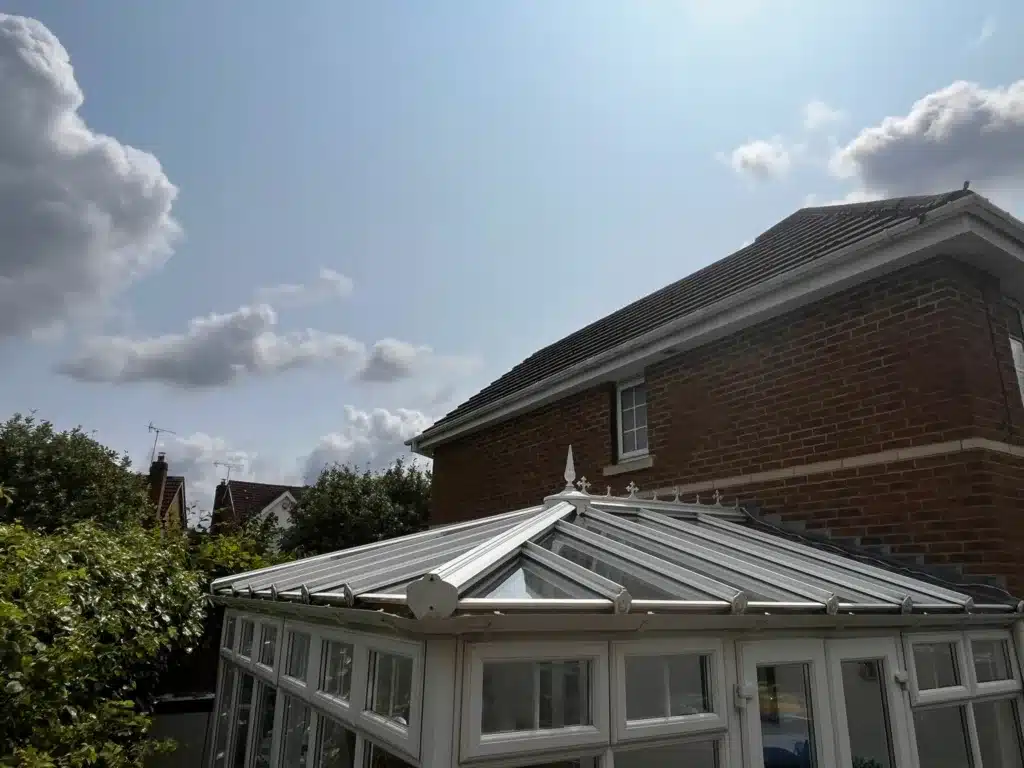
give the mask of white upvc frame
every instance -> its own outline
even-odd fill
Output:
[[[233,611],[226,611],[222,627],[220,656],[261,680],[266,680],[277,686],[281,665],[280,660],[281,650],[280,646],[284,623],[283,619],[252,613]],[[277,632],[277,644],[273,668],[258,662],[264,626],[274,627]],[[253,641],[249,656],[242,655],[240,651],[243,628],[246,622],[251,622],[253,626]],[[227,638],[227,627],[230,619],[235,619],[234,641],[230,648],[224,644]]]
[[[740,660],[737,693],[743,705],[743,727],[746,763],[749,768],[763,768],[763,744],[757,685],[757,667],[767,665],[804,664],[810,665],[810,702],[816,757],[814,765],[827,766],[835,765],[834,721],[832,715],[832,700],[823,639],[798,638],[781,638],[770,640],[741,642],[737,644]]]
[[[969,664],[968,675],[968,682],[972,696],[1004,696],[1018,694],[1022,691],[1021,672],[1011,633],[1005,630],[975,630],[966,633],[967,649],[967,655]],[[978,682],[973,650],[974,641],[994,641],[1003,643],[1006,650],[1010,675],[1009,679],[984,682]]]
[[[542,642],[501,642],[467,643],[465,647],[462,695],[460,753],[463,760],[521,753],[585,748],[610,743],[609,684],[609,648],[607,642],[548,641]],[[583,661],[588,663],[589,674],[588,689],[592,725],[571,726],[563,728],[482,734],[483,699],[483,664],[491,662],[542,662],[546,661]]]
[[[707,733],[709,738],[723,735],[728,730],[731,704],[727,691],[724,644],[720,637],[684,637],[618,641],[612,643],[613,683],[612,712],[614,716],[614,741],[620,744],[632,740],[701,733]],[[626,695],[626,657],[656,658],[668,656],[710,656],[707,673],[712,712],[641,720],[628,720]]]
[[[908,700],[901,681],[906,682],[906,672],[900,657],[900,644],[897,636],[883,637],[855,637],[831,639],[826,641],[826,657],[832,686],[837,757],[837,767],[846,768],[852,765],[852,753],[849,730],[849,722],[843,683],[842,664],[849,661],[881,661],[880,681],[886,700],[885,724],[887,728],[896,768],[913,768],[916,764],[912,744]]]
[[[935,633],[909,633],[904,635],[904,642],[906,662],[909,673],[909,684],[911,703],[914,707],[964,700],[970,697],[970,677],[973,673],[969,671],[970,659],[967,654],[965,637],[962,632],[939,632]],[[952,644],[954,649],[954,661],[957,666],[958,685],[932,689],[920,690],[914,647],[918,645],[943,644]]]
[[[641,376],[618,382],[616,386],[616,404],[615,411],[617,447],[616,461],[620,462],[648,455],[650,448],[650,435],[648,426],[649,422],[646,416],[644,426],[647,437],[647,448],[635,450],[628,452],[623,451],[622,392],[631,388],[646,384],[645,378]],[[649,404],[645,393],[645,415],[648,411]]]

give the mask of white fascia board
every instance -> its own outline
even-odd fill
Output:
[[[1024,224],[979,197],[964,197],[928,214],[924,220],[914,219],[836,251],[830,255],[784,273],[660,327],[584,361],[464,417],[426,439],[421,435],[406,442],[414,451],[427,456],[432,446],[555,400],[613,377],[617,371],[636,369],[668,352],[682,351],[761,322],[924,258],[928,251],[955,237],[974,232],[968,213],[982,214],[1015,237],[1024,238]]]

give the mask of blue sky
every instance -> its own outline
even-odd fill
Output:
[[[731,252],[801,205],[959,187],[963,180],[1019,215],[1024,187],[1024,6],[1017,2],[808,3],[779,0],[432,2],[219,2],[6,2],[4,11],[44,26],[0,17],[0,104],[19,105],[0,117],[0,221],[18,232],[0,259],[0,414],[32,410],[64,427],[82,424],[107,444],[146,462],[152,442],[148,422],[176,431],[163,440],[175,470],[189,474],[194,501],[206,506],[224,460],[240,464],[233,477],[295,481],[329,460],[387,463],[406,439],[544,344]],[[74,70],[59,65],[56,49],[32,45],[47,30],[60,41]]]

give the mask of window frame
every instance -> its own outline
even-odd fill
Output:
[[[226,611],[222,626],[220,655],[222,660],[229,661],[260,680],[266,680],[276,687],[279,685],[280,663],[280,643],[285,622],[283,618],[276,618],[264,615],[239,611]],[[264,626],[272,626],[277,630],[278,644],[275,654],[274,666],[270,667],[258,661]],[[247,621],[253,622],[254,630],[251,657],[242,655],[240,649],[243,623]],[[227,647],[223,644],[227,634],[228,618],[235,618],[235,633],[233,647]]]
[[[906,664],[909,675],[909,688],[912,707],[916,707],[967,700],[971,695],[970,681],[972,673],[967,665],[972,663],[966,648],[966,640],[964,632],[951,632],[917,633],[907,633],[904,637]],[[954,660],[958,667],[960,685],[924,690],[920,690],[914,646],[939,643],[952,643],[954,647]]]
[[[646,394],[646,381],[644,375],[621,381],[616,384],[615,398],[616,434],[617,446],[616,461],[621,462],[635,459],[650,455],[650,446],[649,421],[645,418],[645,432],[647,436],[647,448],[627,452],[623,451],[623,419],[622,396],[624,391],[640,385],[645,385],[645,413],[647,413],[649,404]]]
[[[1003,697],[1021,693],[1022,689],[1021,675],[1011,632],[1000,630],[977,630],[966,632],[966,651],[970,665],[968,672],[969,687],[972,699],[984,696],[992,696]],[[973,651],[973,645],[976,640],[987,641],[1002,641],[1007,653],[1010,678],[986,682],[978,682]]]
[[[609,642],[559,640],[536,642],[468,642],[465,646],[461,696],[460,761],[507,756],[530,752],[582,749],[611,743],[609,703],[610,679]],[[590,669],[588,688],[592,718],[592,725],[490,734],[482,734],[483,703],[482,699],[483,667],[488,662],[578,661],[587,661]]]
[[[679,735],[692,735],[705,734],[709,738],[718,738],[730,728],[730,705],[726,680],[725,646],[722,637],[685,637],[619,641],[613,641],[612,646],[614,693],[612,704],[614,719],[614,737],[616,742],[626,744],[636,740]],[[686,655],[710,656],[708,671],[712,712],[693,715],[670,716],[645,720],[628,720],[626,691],[626,657],[686,656]]]

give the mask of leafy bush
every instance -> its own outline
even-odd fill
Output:
[[[50,531],[85,519],[111,528],[133,523],[148,523],[154,520],[154,512],[149,503],[145,479],[131,471],[129,459],[105,447],[79,428],[58,433],[51,423],[17,414],[0,425],[0,476],[3,480],[5,495],[15,503],[0,503],[0,523],[16,521],[28,527]]]
[[[314,485],[305,490],[291,514],[292,525],[283,535],[281,548],[304,556],[334,551],[420,531],[426,527],[429,518],[431,473],[399,461],[383,472],[359,471],[347,465],[325,468]]]
[[[146,711],[160,674],[174,650],[193,647],[199,639],[205,617],[200,575],[190,569],[184,540],[169,541],[136,525],[112,532],[91,523],[79,523],[58,533],[44,534],[18,525],[0,524],[0,756],[0,766],[76,768],[95,765],[104,768],[135,768],[160,745],[145,738],[150,722]]]

